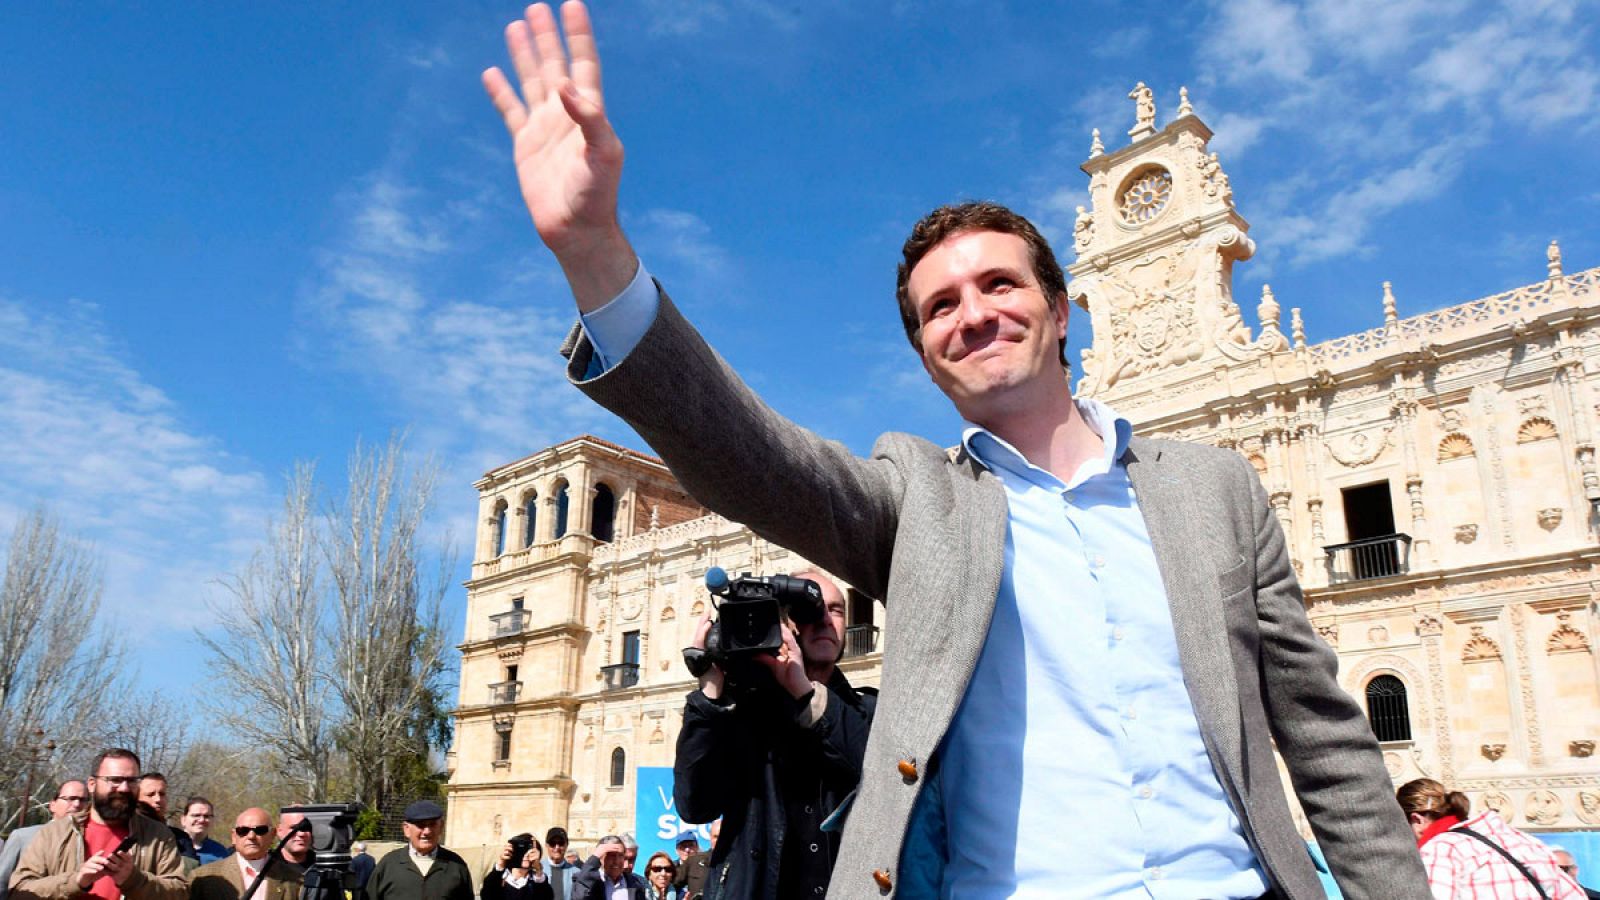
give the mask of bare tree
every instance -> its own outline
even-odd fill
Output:
[[[314,468],[300,464],[290,480],[281,519],[275,523],[268,540],[242,572],[223,581],[229,599],[213,608],[219,619],[218,633],[198,635],[210,652],[212,669],[235,688],[205,702],[216,720],[273,765],[281,777],[304,790],[309,797],[324,797],[328,787],[334,709],[330,708],[330,690],[322,672],[326,650],[321,641],[325,604],[321,593],[318,527],[313,510],[315,499]]]
[[[447,547],[434,555],[435,572],[426,575],[421,538],[435,483],[432,469],[407,470],[402,443],[397,438],[376,453],[358,446],[351,458],[346,501],[330,511],[326,545],[329,576],[333,586],[330,679],[341,705],[340,746],[347,753],[357,801],[381,806],[396,780],[395,761],[407,755],[427,757],[428,748],[417,724],[435,704],[445,666],[446,640],[439,619],[454,555]]]
[[[354,798],[377,807],[401,779],[426,763],[437,732],[448,648],[440,611],[454,561],[449,546],[426,547],[423,536],[435,481],[431,468],[413,469],[407,464],[402,442],[396,438],[377,452],[358,446],[350,460],[346,498],[314,517],[316,487],[309,467],[298,468],[289,490],[283,522],[243,574],[228,581],[229,605],[216,610],[222,623],[216,636],[201,635],[219,671],[227,671],[240,689],[212,706],[218,721],[245,745],[264,748],[310,799],[326,799],[334,775],[347,771]]]
[[[107,720],[108,700],[122,692],[121,653],[99,616],[103,576],[96,558],[78,541],[62,532],[53,517],[38,509],[19,521],[12,532],[0,585],[0,737],[0,784],[7,786],[0,798],[0,824],[20,822],[24,787],[30,786],[28,804],[31,809],[51,790],[67,761],[79,758],[100,739],[99,725]]]

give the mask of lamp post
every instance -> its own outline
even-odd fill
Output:
[[[37,728],[32,731],[32,741],[18,748],[23,766],[23,788],[18,818],[18,828],[27,825],[26,819],[31,803],[34,769],[38,763],[49,758],[53,753],[56,746],[53,740],[45,741],[45,735],[42,729]]]

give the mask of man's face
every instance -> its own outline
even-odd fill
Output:
[[[404,822],[403,831],[407,840],[413,849],[419,853],[424,854],[432,853],[439,845],[442,832],[443,823],[442,819],[432,819],[413,822]]]
[[[164,779],[154,778],[142,778],[139,782],[138,801],[154,810],[159,814],[157,818],[165,821],[167,813],[167,785]]]
[[[552,842],[547,844],[546,849],[549,860],[553,863],[560,863],[564,859],[567,846],[566,841],[560,842]]]
[[[61,785],[56,796],[48,806],[53,818],[58,818],[84,810],[90,800],[88,790],[83,781],[69,781]]]
[[[1578,866],[1574,857],[1567,851],[1566,850],[1555,851],[1554,855],[1559,868],[1575,880],[1578,874]]]
[[[272,827],[271,817],[264,809],[253,808],[244,811],[235,819],[232,841],[232,845],[243,859],[254,860],[264,857],[268,852]]]
[[[921,326],[922,363],[931,378],[966,420],[982,425],[1038,407],[1031,386],[1065,383],[1058,350],[1067,325],[1066,298],[1059,298],[1053,311],[1035,276],[1030,252],[1022,238],[1009,234],[976,230],[955,235],[935,246],[913,267],[907,282],[908,294]]]
[[[596,850],[601,860],[603,873],[606,879],[614,881],[621,875],[625,867],[625,850],[621,844],[602,844]]]
[[[686,861],[691,856],[698,852],[698,848],[697,844],[687,843],[682,843],[677,846],[677,855],[680,862]]]
[[[820,586],[825,606],[825,615],[815,623],[798,625],[797,638],[804,659],[808,664],[829,663],[837,662],[842,653],[846,624],[845,599],[837,586],[828,578],[809,573],[805,575]]]
[[[296,832],[292,832],[293,827],[303,821],[305,817],[303,813],[284,813],[280,819],[277,831],[278,837],[286,840],[284,847],[286,853],[297,859],[304,857],[310,850],[313,838],[312,832],[308,830]]]
[[[623,857],[625,870],[634,872],[639,852],[637,846],[634,847],[628,847],[624,849]]]
[[[181,824],[185,832],[197,843],[202,842],[205,838],[213,822],[214,815],[212,807],[208,804],[202,803],[193,803],[188,806],[181,820]]]
[[[94,812],[104,821],[126,821],[132,813],[139,781],[136,763],[132,759],[112,757],[102,760],[99,770],[88,781]]]

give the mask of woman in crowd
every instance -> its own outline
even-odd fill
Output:
[[[672,887],[672,883],[676,870],[676,864],[666,852],[658,851],[648,859],[645,871],[647,885],[646,900],[672,900],[676,895]]]
[[[1406,783],[1397,790],[1397,799],[1413,828],[1434,896],[1443,900],[1475,900],[1479,898],[1525,900],[1585,900],[1582,889],[1559,868],[1552,852],[1535,838],[1511,827],[1492,808],[1470,817],[1470,800],[1462,793],[1448,790],[1439,781],[1423,778]]]
[[[480,893],[481,900],[554,900],[553,888],[543,871],[543,850],[539,841],[530,834],[515,836],[502,847],[496,864],[483,878]],[[513,860],[520,850],[521,859]]]

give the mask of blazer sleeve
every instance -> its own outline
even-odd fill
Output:
[[[52,874],[47,843],[36,836],[22,851],[16,869],[11,875],[8,896],[11,900],[69,900],[85,895],[76,881],[77,870]]]
[[[1395,801],[1378,745],[1361,707],[1337,682],[1337,654],[1315,633],[1306,614],[1302,593],[1290,562],[1283,530],[1253,469],[1240,456],[1235,471],[1244,479],[1253,519],[1256,554],[1255,594],[1260,632],[1263,695],[1274,740],[1313,831],[1345,898],[1360,900],[1429,897],[1427,882],[1412,834]]]
[[[655,322],[629,354],[603,374],[586,378],[593,349],[581,328],[576,326],[563,347],[569,378],[584,393],[625,420],[659,454],[690,494],[713,511],[747,526],[763,538],[790,549],[874,597],[885,597],[903,479],[888,458],[860,459],[838,442],[824,440],[769,408],[708,345],[663,293]]]
[[[169,833],[158,833],[155,839],[142,847],[136,858],[138,865],[121,887],[125,900],[186,900],[189,893],[189,877],[183,858]]]

